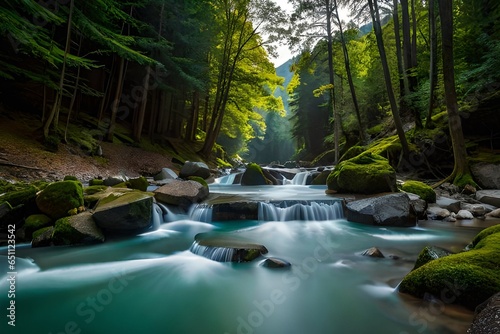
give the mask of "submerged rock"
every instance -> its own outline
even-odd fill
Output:
[[[409,196],[405,193],[397,193],[382,196],[358,200],[350,202],[346,204],[346,212],[347,220],[355,222],[373,225],[396,226],[416,226],[416,217],[410,204]]]
[[[362,252],[361,255],[364,256],[379,258],[385,258],[385,257],[381,251],[376,247],[372,247]]]
[[[491,296],[500,290],[500,247],[500,225],[495,225],[484,230],[475,237],[467,251],[442,257],[428,262],[407,274],[399,286],[399,291],[421,298],[429,294],[448,303],[455,303],[466,307],[472,310]]]
[[[365,153],[350,159],[340,162],[329,175],[327,181],[328,190],[337,192],[371,194],[387,192],[393,192],[397,191],[396,180],[396,173],[387,160],[381,156],[369,153]]]
[[[262,262],[262,266],[266,267],[267,268],[287,268],[291,267],[291,263],[285,260],[273,257],[268,257]]]
[[[151,193],[136,191],[123,191],[119,189],[115,189],[109,195],[99,200],[93,214],[93,217],[99,227],[109,233],[135,233],[145,229],[151,226],[151,221],[154,197]]]
[[[236,238],[215,236],[208,236],[203,233],[201,233],[195,236],[195,242],[190,249],[192,253],[197,254],[218,262],[249,262],[269,252],[265,246]]]

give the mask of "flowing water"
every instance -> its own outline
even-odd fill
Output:
[[[289,213],[275,216],[260,216],[264,220],[212,222],[201,215],[189,218],[178,213],[176,221],[166,222],[162,218],[157,230],[134,237],[108,240],[100,245],[76,247],[56,247],[32,249],[27,245],[17,247],[15,299],[16,311],[16,327],[7,326],[7,305],[8,277],[2,276],[0,283],[2,313],[0,333],[148,333],[197,334],[254,333],[277,334],[376,333],[464,333],[472,317],[472,313],[434,301],[423,302],[400,294],[395,289],[398,283],[412,267],[418,253],[426,244],[458,249],[464,247],[479,230],[468,228],[388,228],[360,225],[321,211],[326,207],[323,188],[298,186],[267,187],[215,186],[210,191],[232,192],[267,202],[278,199],[316,199],[319,203],[315,209],[318,217],[327,214],[325,219],[293,220]],[[200,233],[225,238],[238,238],[264,245],[269,251],[264,257],[275,257],[291,262],[291,268],[271,269],[262,266],[263,257],[247,263],[217,262],[190,252],[195,236]],[[378,259],[361,256],[361,252],[375,245],[385,254],[399,257]],[[5,246],[0,251],[0,267],[2,275],[8,272]],[[164,217],[162,207],[156,207],[157,217]]]

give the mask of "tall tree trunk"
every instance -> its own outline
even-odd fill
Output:
[[[399,13],[398,0],[393,0],[393,15],[394,29],[396,49],[399,79],[400,89],[400,99],[409,94],[408,82],[407,77],[405,71],[405,67],[403,63],[403,58],[401,46],[401,39],[399,17]]]
[[[454,183],[459,182],[465,176],[470,175],[466,154],[465,141],[463,134],[460,116],[459,116],[455,85],[454,69],[453,46],[453,17],[452,0],[439,0],[439,12],[441,19],[442,53],[445,96],[449,123],[450,137],[451,135],[454,158],[454,170],[448,179],[454,179]]]
[[[428,12],[429,16],[429,28],[430,50],[430,59],[429,78],[430,82],[429,101],[428,112],[425,127],[429,129],[432,125],[432,117],[433,111],[437,106],[437,99],[435,89],[436,91],[438,77],[437,68],[437,60],[438,56],[437,43],[436,17],[436,13],[435,9],[436,5],[435,0],[429,0],[428,6],[429,6]]]
[[[396,100],[392,86],[391,78],[386,56],[380,22],[377,0],[368,0],[369,5],[378,47],[382,65],[387,92],[395,125],[398,136],[402,147],[403,155],[408,158],[409,153],[409,149],[402,124],[397,105]]]
[[[51,125],[57,127],[58,120],[62,99],[64,86],[64,82],[66,66],[67,55],[69,54],[71,45],[71,38],[72,18],[74,6],[74,0],[71,0],[70,5],[66,38],[66,44],[64,53],[61,73],[59,85],[55,100],[51,112],[48,117],[44,125],[43,130],[44,138],[48,137]]]
[[[114,131],[116,124],[116,118],[118,110],[118,107],[120,103],[120,98],[122,93],[124,77],[125,65],[125,60],[122,56],[120,59],[120,64],[118,68],[118,75],[115,92],[113,101],[111,107],[111,116],[109,125],[107,130],[106,137],[106,141],[113,142]]]
[[[67,132],[72,112],[78,91],[79,87],[80,76],[81,68],[82,67],[78,66],[74,89],[71,98],[70,104],[68,108],[68,112],[65,129],[64,136],[64,140],[67,144]],[[80,34],[80,39],[78,47],[77,56],[80,56],[82,41],[83,43],[83,34]]]
[[[332,22],[332,7],[329,0],[326,0],[326,9],[327,31],[328,55],[329,76],[330,92],[330,96],[329,105],[332,110],[334,121],[334,147],[335,151],[334,160],[334,164],[337,164],[339,160],[339,145],[341,126],[340,121],[341,123],[338,108],[335,108],[335,100],[334,77],[333,54]]]
[[[360,113],[359,106],[353,81],[351,71],[349,55],[346,42],[341,20],[338,11],[338,7],[337,0],[333,0],[334,7],[336,12],[335,16],[336,16],[340,34],[342,46],[347,77],[355,112],[357,118],[359,131],[359,138],[362,143],[366,142],[365,141],[365,132]]]
[[[141,99],[141,103],[139,109],[138,116],[137,114],[137,119],[134,125],[134,134],[133,136],[135,141],[139,142],[141,138],[144,121],[148,99],[149,84],[151,71],[151,67],[149,64],[146,68],[146,74],[144,78],[143,85],[142,87],[143,91]]]

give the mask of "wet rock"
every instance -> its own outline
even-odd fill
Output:
[[[487,209],[484,205],[476,204],[465,203],[461,203],[461,209],[469,211],[474,217],[483,216],[487,213],[488,210]]]
[[[443,248],[435,246],[426,246],[419,254],[414,267],[412,270],[414,270],[431,261],[440,258],[441,258],[449,255],[453,253]]]
[[[246,169],[242,176],[241,181],[241,185],[244,186],[265,185],[268,184],[265,176],[264,176],[262,168],[258,165],[254,163],[249,163],[251,164],[248,164]]]
[[[30,241],[32,240],[32,236],[34,232],[42,228],[50,226],[53,224],[53,220],[45,214],[35,214],[29,216],[25,219],[25,223],[21,229],[24,234],[22,239]]]
[[[55,227],[51,226],[49,227],[43,228],[33,233],[33,239],[31,243],[32,248],[39,247],[44,247],[51,246],[52,244],[52,237],[54,229],[54,228]]]
[[[240,220],[258,220],[258,202],[231,202],[229,203],[222,203],[213,205],[213,211],[212,216],[214,221]]]
[[[500,293],[497,293],[483,303],[477,307],[475,311],[475,315],[472,323],[470,327],[467,332],[469,334],[487,334],[500,333]]]
[[[411,207],[409,196],[405,193],[397,193],[382,196],[358,200],[350,202],[346,204],[346,212],[347,220],[372,225],[395,226],[416,226],[416,217]]]
[[[129,188],[138,190],[143,191],[147,191],[147,189],[149,185],[149,183],[145,177],[142,176],[137,178],[132,178],[127,181],[127,187]]]
[[[267,248],[260,244],[256,244],[249,241],[231,237],[206,235],[206,233],[200,233],[195,236],[195,242],[190,250],[195,254],[197,254],[218,262],[249,262],[268,252]]]
[[[197,176],[202,178],[205,179],[209,178],[211,174],[210,171],[209,167],[203,162],[198,162],[186,161],[182,167],[180,173],[179,172],[179,177],[183,178],[187,178],[190,176]]]
[[[413,209],[417,216],[417,219],[422,220],[426,220],[427,218],[427,211],[428,205],[427,201],[426,201],[422,199],[419,198],[415,199],[410,199],[410,203]]]
[[[473,219],[474,217],[471,212],[470,212],[466,210],[461,210],[456,214],[455,218],[458,219]]]
[[[151,226],[151,219],[154,199],[152,194],[138,191],[124,191],[120,189],[116,189],[107,196],[99,200],[93,213],[93,217],[97,225],[107,233],[136,233]]]
[[[496,207],[500,207],[500,190],[481,190],[476,192],[475,196],[477,200],[483,203],[484,203],[495,206]]]
[[[104,234],[94,221],[90,212],[84,212],[80,214],[60,219],[56,221],[52,237],[52,241],[54,245],[69,245],[90,244],[104,242]]]
[[[500,164],[482,163],[478,163],[471,166],[471,172],[474,178],[479,185],[484,189],[500,189]]]
[[[496,209],[484,215],[487,217],[489,217],[500,218],[500,208],[498,209]]]
[[[50,184],[36,196],[36,203],[40,211],[53,219],[57,219],[68,216],[68,211],[83,206],[84,202],[83,197],[83,187],[81,183],[77,181],[61,181]]]
[[[177,175],[174,171],[169,168],[163,168],[160,173],[154,176],[154,180],[156,181],[165,180],[169,180],[177,179],[178,176]]]
[[[262,263],[262,267],[263,266],[267,268],[287,268],[291,267],[291,263],[285,260],[273,257],[268,257],[270,258],[266,258]]]
[[[209,196],[209,191],[207,187],[198,182],[190,180],[176,180],[164,185],[154,191],[154,195],[157,201],[167,204],[180,206],[187,209],[191,204],[200,202]]]
[[[110,187],[115,186],[119,184],[124,183],[128,180],[126,176],[120,175],[116,175],[118,176],[111,176],[103,180],[103,184]]]
[[[361,255],[364,256],[379,258],[385,258],[385,257],[381,251],[376,247],[372,247],[362,252]]]
[[[443,197],[439,197],[436,202],[436,204],[440,207],[444,208],[451,212],[457,213],[461,208],[461,201],[453,198]]]
[[[451,215],[450,211],[439,206],[435,205],[430,205],[427,209],[427,215],[429,219],[436,220],[443,220],[447,218]]]

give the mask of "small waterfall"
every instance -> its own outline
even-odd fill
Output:
[[[220,262],[231,262],[235,255],[237,250],[233,248],[212,246],[208,246],[200,245],[198,241],[196,241],[190,246],[190,251],[193,253],[215,261]]]
[[[301,203],[284,201],[279,204],[279,206],[272,203],[259,202],[258,209],[258,219],[266,221],[281,221],[304,220],[309,220],[316,221],[342,219],[343,215],[341,204],[339,201],[327,202],[315,201],[307,203]]]
[[[291,181],[291,184],[296,185],[306,185],[307,183],[308,177],[311,175],[310,172],[306,171],[304,172],[300,172],[295,175]]]
[[[216,183],[220,184],[227,185],[235,184],[236,177],[242,174],[243,173],[231,173],[233,174],[226,175],[222,177],[216,179],[215,182]]]
[[[153,230],[157,230],[160,226],[163,221],[162,213],[163,213],[161,208],[157,203],[153,203],[152,212],[152,219],[151,217],[152,223],[152,228]]]
[[[188,214],[177,206],[171,205],[165,205],[161,203],[155,203],[161,208],[162,214],[163,222],[172,222],[184,219],[186,219]]]
[[[212,206],[211,206],[204,204],[195,204],[197,205],[192,205],[189,211],[188,216],[190,220],[198,221],[202,222],[211,223],[212,219],[212,214],[213,210]]]

